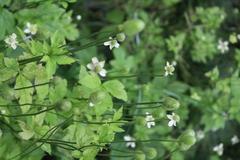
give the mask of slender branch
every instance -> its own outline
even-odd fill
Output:
[[[12,115],[8,115],[0,113],[0,116],[7,117],[17,117],[32,116],[37,115],[43,113],[54,109],[56,107],[54,106],[47,109],[43,110],[42,110],[38,112],[32,113],[20,114]]]
[[[139,105],[143,105],[156,104],[160,104],[164,102],[162,101],[156,101],[152,102],[143,102],[129,103],[123,103],[119,102],[121,103],[116,102],[113,104],[126,106]]]
[[[140,76],[139,74],[134,74],[132,75],[127,75],[113,76],[109,76],[105,78],[101,78],[104,80],[111,79],[119,79],[132,78],[136,78]],[[157,77],[164,77],[164,75],[160,74],[161,75],[157,74],[153,74],[152,76]]]
[[[138,140],[124,141],[114,141],[109,143],[119,143],[134,142],[144,143],[147,142],[158,142],[156,141],[161,142],[178,142],[178,140],[174,139],[150,139],[146,140]],[[103,142],[106,143],[108,142]]]
[[[14,90],[20,90],[32,88],[45,85],[52,83],[50,82],[44,82],[46,83],[37,84],[30,86],[23,87],[19,88],[15,88]]]
[[[24,151],[20,153],[10,158],[10,159],[14,159],[18,157],[21,157],[22,158],[34,151],[42,146],[45,142],[41,142],[43,143],[38,146],[29,151],[27,151],[37,143],[39,139],[34,141],[33,141],[30,145],[22,150]],[[46,132],[45,133],[44,135],[39,138],[42,139],[47,136],[47,139],[51,137],[59,127],[60,127],[66,123],[70,120],[72,119],[72,114],[71,116],[62,122],[56,125],[50,129]],[[49,135],[49,136],[46,135],[50,134]]]
[[[10,107],[23,106],[28,106],[29,105],[34,106],[38,106],[47,107],[52,106],[54,105],[49,105],[39,104],[25,103],[23,104],[4,104],[6,105],[2,104],[1,103],[0,107]]]

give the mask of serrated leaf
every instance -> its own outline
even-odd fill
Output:
[[[121,107],[118,111],[114,113],[113,120],[113,121],[117,121],[117,120],[121,119],[123,112],[123,108]]]
[[[113,104],[112,99],[112,97],[107,93],[104,98],[105,99],[102,99],[100,103],[97,103],[94,107],[96,114],[96,115],[100,115],[107,111],[107,110],[112,108]]]
[[[88,74],[83,77],[81,77],[79,82],[81,83],[79,84],[83,84],[82,85],[91,89],[95,89],[100,87],[101,83],[101,81],[98,76],[99,75],[97,75],[93,73],[92,74]]]
[[[46,62],[46,70],[48,75],[48,79],[49,79],[55,74],[57,67],[56,61],[52,58],[48,56],[44,56],[42,60],[40,60]]]
[[[49,93],[49,99],[53,102],[51,103],[55,103],[61,100],[62,99],[63,99],[67,92],[67,81],[64,79],[62,79],[58,77],[56,77],[55,80],[55,85],[50,88]]]
[[[76,60],[74,58],[64,55],[62,56],[56,56],[54,57],[57,63],[57,64],[61,65],[65,65],[74,63]]]
[[[23,139],[26,140],[28,140],[34,136],[34,132],[27,130],[24,131],[17,134]]]
[[[16,90],[16,95],[15,95],[19,100],[19,104],[33,103],[32,102],[32,100],[33,88],[28,88],[24,89]],[[20,74],[19,74],[16,80],[15,89],[31,86],[32,86],[32,84],[26,77]],[[25,113],[30,109],[30,105],[24,105],[26,106],[21,106],[22,112]]]
[[[103,84],[103,87],[113,96],[117,98],[122,100],[127,101],[127,94],[122,83],[120,81],[116,80],[110,80],[112,81],[108,81]]]

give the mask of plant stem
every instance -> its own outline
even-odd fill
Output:
[[[45,142],[42,142],[42,144],[36,147],[29,151],[28,150],[37,143],[39,139],[34,141],[29,145],[29,146],[22,150],[24,151],[20,153],[10,158],[10,159],[14,159],[20,156],[20,157],[24,157],[28,154],[29,154],[42,146]],[[71,114],[71,116],[62,122],[56,125],[50,129],[46,132],[45,133],[44,135],[39,138],[42,139],[47,136],[47,139],[51,137],[59,127],[60,127],[66,123],[70,120],[71,120],[72,116]],[[49,135],[49,136],[46,135],[50,134]]]
[[[144,102],[130,103],[118,103],[116,102],[113,104],[125,106],[140,105],[144,105],[155,104],[160,104],[164,102],[162,101],[155,101],[151,102]]]
[[[0,113],[0,116],[7,117],[17,117],[32,116],[37,115],[43,113],[54,109],[56,107],[54,106],[47,109],[43,110],[42,110],[38,112],[32,113],[20,114],[12,115],[8,115]]]
[[[136,78],[140,76],[139,74],[133,74],[131,75],[127,75],[113,76],[109,76],[105,78],[101,78],[104,80],[115,79],[119,79],[132,78]],[[160,74],[154,74],[151,76],[158,77],[164,77],[164,75],[160,75],[162,74],[158,75]]]
[[[23,104],[4,104],[6,105],[2,104],[1,103],[0,107],[10,107],[23,106],[31,105],[32,106],[37,106],[48,107],[53,105],[36,104],[29,103],[25,103]]]
[[[44,83],[38,84],[30,86],[23,87],[19,88],[15,88],[14,90],[20,90],[32,88],[45,85],[50,84],[52,83],[50,82],[46,82]]]
[[[110,143],[119,143],[134,142],[138,142],[142,143],[147,142],[158,142],[156,141],[161,142],[178,142],[178,140],[172,139],[150,139],[146,140],[139,140],[125,141],[114,141]]]

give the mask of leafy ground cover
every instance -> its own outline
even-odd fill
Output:
[[[240,80],[239,76],[240,56],[240,32],[239,28],[240,6],[240,0],[185,0],[127,0],[91,0],[0,0],[0,155],[0,159],[7,160],[13,159],[20,160],[73,160],[77,159],[82,160],[183,160],[238,160],[240,155],[240,115]]]

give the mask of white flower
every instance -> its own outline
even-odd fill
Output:
[[[126,146],[128,147],[135,148],[136,146],[135,142],[135,138],[134,138],[129,135],[125,135],[124,137],[124,141],[126,141]]]
[[[116,39],[112,39],[112,37],[109,37],[110,41],[104,42],[104,46],[109,46],[110,50],[112,50],[115,46],[115,48],[119,48],[120,45],[119,44],[117,40]]]
[[[81,15],[77,15],[76,18],[79,22],[82,18]]]
[[[198,130],[196,133],[196,136],[198,140],[200,140],[204,138],[205,136],[204,132],[202,130]]]
[[[165,76],[172,75],[173,75],[174,69],[175,71],[174,64],[170,64],[167,60],[166,66],[164,67],[165,71]]]
[[[7,37],[6,38],[5,40],[4,40],[6,44],[7,44],[12,48],[15,50],[17,47],[18,42],[17,39],[17,35],[14,33],[13,33]]]
[[[233,146],[234,145],[238,143],[239,143],[239,139],[237,135],[235,135],[231,138],[231,142]]]
[[[92,107],[94,107],[94,103],[90,102],[89,101],[89,106]]]
[[[174,61],[172,61],[172,65],[175,66],[177,65],[177,63],[174,59]]]
[[[168,114],[167,113],[167,118],[170,120],[168,124],[169,127],[176,126],[176,124],[180,119],[178,115],[174,113],[170,114],[172,115]]]
[[[220,157],[223,153],[224,148],[223,147],[223,143],[221,143],[218,145],[213,147],[213,151],[216,152],[217,152],[217,153]]]
[[[37,33],[37,25],[36,24],[32,24],[28,22],[27,22],[26,26],[24,30],[24,33],[34,35]]]
[[[148,128],[152,128],[150,127],[155,126],[155,124],[154,120],[155,120],[152,115],[147,112],[146,111],[146,115],[145,119],[147,127]]]
[[[237,37],[240,41],[240,34],[238,34]]]
[[[229,45],[228,41],[222,41],[221,38],[218,42],[218,47],[217,45],[218,50],[220,50],[222,54],[223,54],[228,51],[229,51],[229,49],[228,45]]]
[[[100,61],[95,57],[92,58],[92,63],[87,64],[87,68],[90,69],[90,70],[95,72],[99,74],[100,76],[105,77],[107,72],[104,68],[105,62],[106,61],[102,61],[98,62]]]

